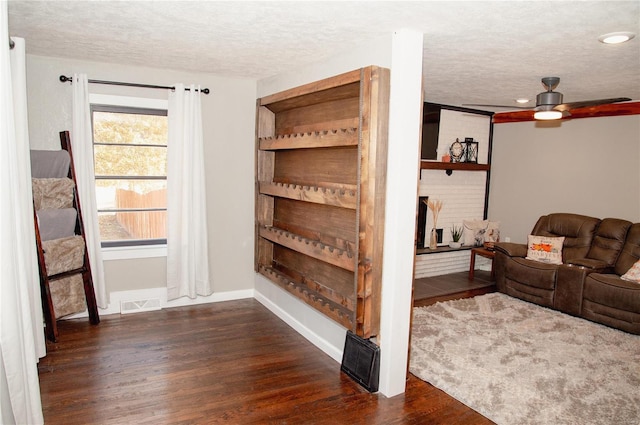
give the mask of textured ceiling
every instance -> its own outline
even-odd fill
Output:
[[[276,75],[302,65],[314,63],[401,28],[415,29],[424,33],[424,75],[426,100],[445,104],[486,103],[509,105],[518,97],[529,97],[535,102],[535,95],[543,89],[539,79],[545,76],[558,76],[562,80],[556,90],[563,93],[565,102],[625,96],[640,101],[640,1],[502,1],[498,2],[422,1],[361,2],[198,1],[23,1],[9,0],[9,34],[26,38],[27,53],[117,63],[209,73],[218,75],[259,79]],[[597,41],[599,35],[615,31],[630,31],[638,34],[632,41],[617,46],[605,45]]]

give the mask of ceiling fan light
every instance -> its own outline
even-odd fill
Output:
[[[598,38],[599,41],[606,44],[619,44],[630,40],[635,37],[635,34],[631,32],[615,32],[602,35]]]
[[[554,120],[561,119],[563,115],[561,111],[559,111],[551,109],[552,110],[544,110],[536,111],[534,114],[534,119],[539,120]]]

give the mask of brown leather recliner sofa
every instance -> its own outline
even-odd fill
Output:
[[[495,244],[494,267],[498,291],[508,295],[635,334],[640,334],[640,284],[620,279],[640,258],[640,224],[614,218],[599,219],[582,215],[565,213],[555,213],[540,217],[532,230],[531,235],[554,237],[565,236],[562,252],[562,264],[550,264],[527,259],[527,245],[501,242]]]

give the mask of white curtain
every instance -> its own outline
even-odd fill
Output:
[[[88,80],[86,74],[73,74],[72,129],[70,134],[78,194],[80,199],[85,235],[97,305],[102,308],[108,307],[99,229],[96,198],[92,132],[88,85]]]
[[[23,204],[30,214],[26,218],[20,233],[25,236],[20,241],[25,243],[24,251],[26,256],[26,262],[29,266],[29,285],[27,285],[31,304],[33,328],[35,340],[36,353],[39,358],[46,356],[46,346],[42,323],[43,317],[40,288],[39,273],[35,243],[35,232],[32,214],[33,209],[32,198],[31,173],[29,142],[26,82],[25,41],[21,38],[14,38],[14,47],[10,52],[12,89],[13,97],[16,147],[17,148],[21,187],[20,192]]]
[[[7,2],[0,2],[0,10],[0,196],[0,422],[8,424],[15,423],[42,424],[43,420],[37,366],[37,359],[44,354],[44,345],[38,274],[36,258],[28,139],[26,122],[16,120],[26,120],[26,87],[14,89],[12,85],[14,79],[24,85],[24,40],[15,38],[14,52],[10,55],[8,43],[8,17]],[[12,66],[13,60],[18,60],[22,63]],[[18,102],[14,105],[14,96],[19,96]],[[21,69],[22,75],[13,75]]]
[[[169,92],[168,113],[167,187],[167,287],[169,300],[185,296],[195,298],[199,295],[203,296],[210,295],[212,291],[209,278],[204,161],[200,87],[192,85],[186,90],[184,84],[175,84],[175,90]]]

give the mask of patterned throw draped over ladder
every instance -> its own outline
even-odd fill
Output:
[[[84,311],[86,304],[91,324],[99,324],[99,318],[87,250],[79,198],[76,188],[76,181],[69,132],[65,131],[60,133],[62,151],[31,151],[31,163],[36,241],[46,337],[55,343],[58,337],[57,320],[65,316]]]

